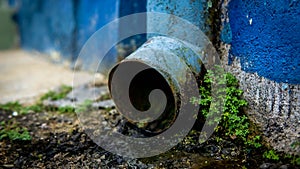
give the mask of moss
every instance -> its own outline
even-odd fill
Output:
[[[91,100],[85,100],[82,104],[78,105],[78,108],[76,109],[76,113],[83,113],[88,111],[92,109],[92,105],[93,101]]]
[[[54,100],[59,100],[65,98],[67,95],[72,89],[72,87],[71,86],[63,85],[58,89],[58,91],[57,92],[53,91],[50,91],[44,94],[40,99],[42,101],[47,99]]]
[[[24,106],[17,101],[15,102],[9,102],[4,104],[0,104],[0,110],[15,112],[16,112],[21,115],[26,114],[30,112],[40,112],[44,109],[43,108],[42,104],[37,104],[39,103],[32,105],[28,106]]]
[[[65,106],[61,107],[58,107],[57,111],[61,114],[68,113],[75,113],[75,108],[70,106]]]
[[[23,127],[19,127],[16,122],[10,121],[6,123],[7,122],[2,121],[1,124],[0,136],[0,140],[7,138],[10,140],[21,140],[25,141],[30,140],[32,139],[27,129]]]

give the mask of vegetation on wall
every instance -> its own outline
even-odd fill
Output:
[[[228,136],[232,139],[235,139],[243,143],[248,146],[251,146],[257,148],[261,147],[260,139],[261,141],[260,135],[255,135],[253,131],[251,131],[250,121],[246,115],[243,111],[243,108],[247,106],[247,101],[242,98],[243,91],[238,88],[239,86],[238,81],[232,74],[228,73],[223,73],[221,67],[215,67],[215,70],[208,70],[201,85],[199,89],[200,95],[199,99],[195,97],[191,100],[193,104],[198,104],[202,107],[200,112],[205,118],[213,120],[208,124],[213,124],[214,122],[219,121],[219,125],[214,129],[218,134]],[[227,86],[224,88],[219,86],[216,90],[217,95],[222,93],[226,94],[225,98],[218,98],[221,99],[225,99],[221,101],[217,100],[213,101],[213,98],[211,93],[212,89],[212,83],[216,83],[216,85],[223,86]],[[223,111],[221,115],[218,107],[223,107]],[[219,119],[220,115],[222,119]]]
[[[261,136],[255,127],[255,126],[249,119],[243,110],[248,105],[247,101],[242,98],[243,92],[239,87],[239,82],[232,74],[228,73],[224,73],[221,67],[216,67],[212,70],[208,70],[204,77],[204,78],[200,85],[199,90],[200,96],[191,98],[191,102],[195,104],[199,104],[200,108],[199,117],[203,117],[207,119],[211,119],[211,123],[210,121],[209,124],[213,124],[214,122],[219,121],[218,125],[215,129],[216,136],[216,140],[222,140],[222,137],[228,137],[238,143],[242,144],[245,150],[249,151],[252,149],[259,149],[259,152],[262,152],[261,155],[264,158],[271,161],[278,161],[282,160],[287,161],[294,165],[300,165],[300,157],[297,155],[288,155],[284,153],[275,151],[269,147],[263,145],[262,142]],[[225,88],[220,87],[215,91],[217,95],[226,92],[226,96],[222,102],[217,100],[213,100],[212,93],[212,83],[216,83],[215,86],[227,84]],[[218,108],[223,102],[223,111],[220,119],[220,112]],[[214,118],[208,118],[210,117],[216,117]]]

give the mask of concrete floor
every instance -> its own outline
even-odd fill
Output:
[[[0,51],[0,103],[4,103],[12,101],[19,101],[22,103],[31,103],[35,101],[39,96],[48,91],[57,88],[63,84],[68,85],[72,85],[73,81],[73,71],[67,68],[60,65],[56,65],[47,61],[46,57],[40,55],[27,52],[20,50],[14,50],[12,51]],[[78,85],[92,81],[94,76],[86,72],[76,72],[76,79],[81,79],[76,81],[76,85]]]

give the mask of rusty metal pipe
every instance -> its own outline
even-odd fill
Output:
[[[160,133],[170,127],[178,115],[178,111],[182,101],[181,84],[187,84],[190,82],[195,83],[194,78],[200,74],[202,63],[199,54],[200,52],[195,53],[195,47],[180,40],[162,36],[158,36],[150,39],[132,54],[112,68],[109,74],[109,90],[118,110],[132,123],[142,129],[154,133]],[[186,72],[187,68],[191,71],[194,77],[190,77]],[[143,116],[145,110],[154,117]],[[195,86],[197,91],[197,85],[193,86],[190,87],[195,89]],[[197,47],[197,51],[201,51],[201,49]],[[157,92],[150,93],[155,90]],[[140,117],[135,117],[140,115]]]

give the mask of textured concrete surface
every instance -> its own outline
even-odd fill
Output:
[[[249,116],[260,128],[264,135],[264,138],[274,149],[288,153],[300,154],[300,146],[294,146],[300,143],[300,95],[299,74],[299,51],[299,39],[295,34],[294,29],[300,26],[299,22],[295,23],[295,17],[299,17],[299,9],[297,14],[295,7],[299,8],[299,2],[297,1],[265,1],[249,1],[231,0],[228,8],[229,0],[225,0],[222,5],[223,25],[221,40],[226,43],[221,44],[223,53],[222,60],[227,70],[235,75],[240,80],[240,87],[244,92],[244,98],[248,101],[249,105],[246,111]],[[298,15],[290,15],[293,13]]]
[[[29,53],[22,51],[17,50],[15,51],[0,51],[0,96],[0,103],[19,100],[22,102],[29,103],[34,101],[37,97],[51,89],[55,89],[64,84],[67,85],[72,85],[73,79],[73,71],[65,67],[61,66],[55,65],[45,60],[46,56],[42,56],[37,54]],[[93,79],[93,75],[83,72],[77,72],[76,77],[81,79],[77,81],[77,85],[89,82]]]
[[[278,83],[269,79],[260,76],[256,73],[249,73],[242,71],[239,60],[235,60],[231,66],[227,66],[229,72],[233,73],[240,81],[240,87],[244,92],[244,96],[249,104],[247,112],[253,122],[259,126],[264,135],[265,140],[269,142],[271,146],[280,151],[286,151],[284,152],[300,154],[300,146],[293,147],[293,145],[298,145],[300,141],[300,85],[293,85],[285,83]]]

